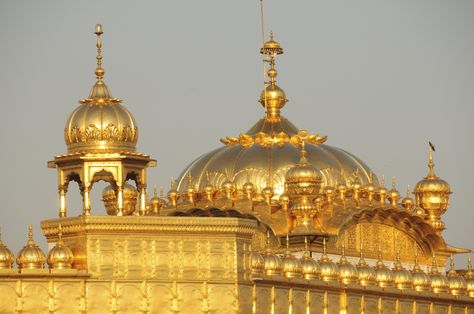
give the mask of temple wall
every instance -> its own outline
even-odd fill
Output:
[[[401,293],[392,288],[388,291],[376,288],[363,290],[345,289],[337,285],[326,284],[318,281],[311,285],[289,284],[284,280],[241,283],[237,285],[229,283],[214,283],[207,281],[193,282],[148,280],[150,281],[118,280],[103,280],[54,278],[10,278],[0,282],[0,313],[142,313],[269,313],[310,313],[318,314],[353,313],[452,314],[474,314],[474,303],[468,297],[458,298],[449,295],[437,296],[433,294]]]

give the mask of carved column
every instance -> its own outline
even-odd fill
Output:
[[[90,205],[90,184],[89,182],[85,184],[83,190],[83,215],[87,215],[86,216],[90,215],[91,206]]]
[[[59,197],[59,206],[60,204],[59,212],[59,216],[60,218],[64,218],[67,217],[67,210],[66,201],[67,187],[63,185],[59,185],[58,189]]]
[[[123,216],[123,191],[122,184],[121,182],[117,182],[117,216]]]
[[[146,212],[146,184],[142,184],[140,185],[139,204],[139,214],[143,216]]]

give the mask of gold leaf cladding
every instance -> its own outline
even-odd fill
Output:
[[[81,128],[77,126],[73,126],[70,130],[65,129],[65,136],[66,144],[83,143],[92,143],[98,141],[108,141],[125,142],[136,143],[138,136],[138,128],[127,125],[117,127],[117,126],[110,122],[105,128],[98,128],[95,124],[91,124],[85,128]]]

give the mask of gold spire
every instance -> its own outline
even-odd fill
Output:
[[[102,67],[102,60],[101,47],[102,49],[101,40],[101,36],[103,33],[101,24],[97,24],[95,28],[95,33],[97,36],[97,58],[96,56],[97,62],[97,67],[95,71],[96,76],[98,81],[102,81],[103,76],[105,73],[104,69]]]
[[[95,28],[95,33],[97,37],[97,45],[96,43],[97,51],[97,57],[96,55],[97,62],[97,66],[95,70],[95,73],[97,81],[92,88],[89,95],[87,99],[79,101],[84,104],[96,104],[100,105],[109,104],[116,104],[121,103],[120,99],[113,98],[107,86],[103,81],[103,77],[105,73],[105,71],[102,66],[102,47],[101,36],[103,33],[102,24],[97,24]]]
[[[433,161],[433,157],[432,152],[435,151],[435,147],[434,146],[430,141],[429,143],[430,148],[429,151],[429,163],[428,161],[429,172],[426,178],[427,179],[436,179],[438,178],[435,173],[434,170],[435,165]]]

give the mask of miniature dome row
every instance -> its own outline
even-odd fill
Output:
[[[368,266],[362,255],[356,265],[350,264],[343,252],[339,263],[333,263],[324,250],[318,261],[313,259],[306,250],[300,260],[288,251],[281,257],[268,250],[263,255],[254,251],[251,256],[252,278],[257,279],[264,275],[269,276],[283,276],[287,278],[303,278],[307,280],[321,280],[327,282],[340,282],[344,284],[359,284],[363,286],[395,287],[401,290],[413,289],[417,291],[431,291],[435,293],[450,293],[455,296],[468,295],[474,299],[474,272],[471,266],[471,261],[469,256],[468,270],[464,277],[455,273],[453,259],[451,255],[451,266],[446,276],[439,272],[433,257],[433,264],[429,273],[425,273],[418,264],[417,258],[413,269],[409,271],[402,266],[398,257],[392,269],[385,266],[379,252],[379,258],[375,267]]]
[[[25,246],[21,249],[16,258],[16,262],[20,270],[21,269],[43,269],[47,260],[50,269],[68,269],[72,268],[73,258],[73,254],[70,248],[66,246],[62,240],[61,226],[58,227],[58,240],[56,244],[49,252],[47,257],[41,249],[35,242],[33,239],[33,235],[32,224],[29,227],[29,238]],[[0,239],[0,269],[11,269],[15,260],[13,253],[8,248]]]

